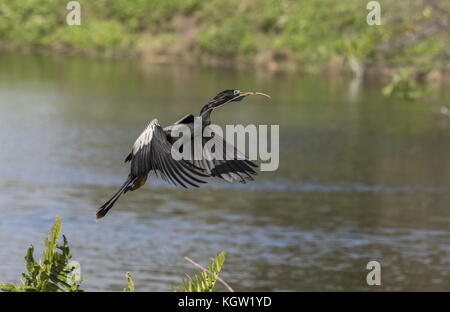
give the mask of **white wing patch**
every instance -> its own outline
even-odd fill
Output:
[[[148,145],[151,141],[153,136],[154,128],[155,126],[159,126],[158,120],[157,119],[153,119],[140,135],[133,145],[132,152],[134,156],[143,146]]]

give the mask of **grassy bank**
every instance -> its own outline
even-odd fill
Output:
[[[443,0],[418,0],[380,1],[382,26],[370,26],[365,22],[368,13],[366,0],[348,1],[323,0],[311,1],[277,0],[133,0],[81,0],[81,26],[67,26],[66,21],[66,1],[56,0],[28,0],[16,1],[0,0],[0,44],[2,49],[25,50],[48,50],[63,53],[78,53],[98,56],[117,57],[139,57],[152,62],[198,62],[209,65],[232,66],[259,66],[271,71],[324,70],[352,71],[357,74],[390,74],[402,68],[409,68],[415,78],[441,80],[449,70],[450,53],[448,15],[450,11],[450,2]]]

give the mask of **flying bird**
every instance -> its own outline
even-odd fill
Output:
[[[152,120],[135,141],[130,152],[124,162],[130,162],[130,172],[126,180],[116,193],[103,205],[99,208],[96,214],[97,219],[103,218],[121,196],[129,191],[133,191],[144,185],[150,172],[154,171],[157,176],[174,185],[187,188],[189,186],[197,187],[202,184],[207,182],[203,179],[211,176],[220,178],[230,182],[237,182],[244,183],[248,180],[252,181],[256,172],[252,167],[258,166],[247,159],[243,154],[217,134],[213,133],[211,137],[203,137],[203,129],[211,124],[211,112],[228,103],[240,101],[249,95],[261,95],[271,98],[266,94],[252,91],[246,92],[230,88],[219,93],[205,105],[202,108],[198,117],[202,122],[200,131],[196,131],[194,122],[196,117],[192,114],[188,114],[172,125],[162,128],[157,119]],[[181,127],[189,127],[191,135],[187,140],[191,140],[191,148],[192,158],[176,160],[171,155],[173,144],[179,139],[171,133]],[[223,157],[216,159],[212,157],[203,157],[196,159],[193,155],[196,150],[205,153],[202,146],[211,139],[213,143],[222,145]]]

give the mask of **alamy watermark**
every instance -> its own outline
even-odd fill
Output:
[[[372,260],[367,263],[366,269],[371,270],[367,275],[366,279],[367,285],[372,286],[380,286],[381,284],[381,265],[378,261]]]
[[[209,160],[258,160],[262,161],[260,167],[261,171],[273,171],[278,169],[279,163],[279,125],[258,125],[250,124],[246,126],[240,125],[225,125],[225,133],[221,126],[213,124],[203,127],[201,117],[195,117],[193,127],[181,124],[174,126],[171,130],[171,136],[176,139],[171,148],[171,152],[173,160],[200,160],[204,159]]]
[[[69,1],[66,6],[66,9],[70,11],[68,13],[66,16],[66,21],[67,25],[72,26],[77,25],[81,25],[81,6],[79,2],[77,1]]]
[[[371,10],[370,11],[367,15],[366,20],[367,24],[371,26],[377,25],[381,25],[381,7],[379,2],[377,1],[369,1],[366,6],[367,10]]]

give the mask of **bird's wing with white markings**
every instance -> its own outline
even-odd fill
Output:
[[[141,176],[153,170],[165,180],[175,185],[186,187],[189,185],[196,187],[198,183],[207,183],[198,178],[198,176],[208,177],[208,175],[202,172],[203,170],[190,163],[185,160],[174,160],[171,153],[172,146],[168,140],[164,131],[158,123],[154,121],[145,129],[136,141],[133,147],[131,163],[131,173],[135,176]]]

